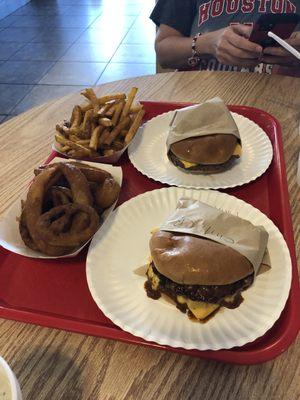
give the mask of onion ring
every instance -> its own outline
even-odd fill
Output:
[[[42,252],[51,255],[56,255],[56,251],[49,246],[42,240],[40,238],[35,229],[36,222],[40,216],[42,212],[42,207],[44,195],[46,191],[49,181],[54,177],[57,172],[56,168],[49,168],[42,174],[36,176],[31,185],[28,192],[26,202],[24,206],[23,213],[24,223],[25,223],[30,237],[35,244],[38,249]]]
[[[89,186],[93,195],[95,199],[95,203],[98,208],[103,210],[109,207],[117,200],[120,190],[118,183],[114,179],[111,174],[103,170],[89,165],[74,161],[71,161],[66,164],[70,164],[79,168],[89,182]],[[42,166],[35,170],[36,175],[37,174],[46,169],[57,165],[61,163],[55,163],[51,164]],[[96,187],[95,184],[99,184],[101,185]]]
[[[120,189],[120,188],[119,184],[115,181],[113,177],[108,177],[110,178],[106,178],[102,185],[100,185],[96,191],[95,196],[96,203],[100,208],[105,209],[111,206],[117,199],[119,195]]]
[[[92,207],[81,204],[68,204],[53,208],[39,217],[35,229],[42,239],[52,246],[62,247],[67,246],[77,247],[88,241],[97,230],[99,226],[99,217],[96,211]],[[79,212],[84,212],[89,218],[89,225],[84,229],[75,233],[70,231],[66,232],[58,232],[53,226],[56,217],[61,218],[65,215],[66,219],[71,218]]]
[[[70,164],[75,166],[80,169],[83,174],[84,174],[88,181],[92,182],[103,183],[106,178],[111,177],[111,174],[108,172],[99,168],[94,167],[89,165],[74,161],[71,161],[66,164]],[[54,164],[49,164],[40,166],[34,170],[35,175],[37,175],[46,169],[56,166],[62,163],[52,163]]]
[[[62,173],[68,181],[71,189],[73,198],[73,202],[76,203],[85,205],[92,206],[93,202],[92,195],[90,191],[88,182],[82,172],[78,168],[73,165],[69,163],[61,163],[57,167]]]
[[[29,189],[26,202],[21,216],[20,227],[20,233],[26,245],[31,248],[37,249],[43,253],[54,256],[62,255],[71,252],[88,240],[95,232],[99,225],[99,217],[95,210],[91,207],[93,203],[93,198],[87,180],[80,170],[76,167],[67,163],[60,163],[56,165],[51,165],[36,176]],[[47,215],[41,222],[41,226],[47,218],[49,211],[44,214],[42,212],[43,202],[47,191],[52,184],[61,178],[62,174],[66,178],[71,188],[73,200],[77,207],[77,215],[80,210],[93,217],[93,221],[89,221],[90,225],[81,232],[75,232],[76,230],[72,224],[69,217],[62,215],[52,225],[53,230],[52,235],[61,235],[66,236],[66,228],[72,229],[71,241],[66,241],[53,244],[43,237],[47,237],[47,233],[43,232],[41,233],[37,228],[39,220],[43,215]],[[87,225],[87,222],[81,223],[79,228]],[[71,203],[62,207],[71,207]],[[93,232],[88,238],[88,232]],[[87,219],[81,217],[82,222]],[[79,237],[74,239],[75,233]],[[69,210],[71,214],[75,212]]]
[[[52,202],[54,206],[57,206],[67,204],[72,202],[73,200],[73,198],[72,193],[70,189],[63,186],[52,186],[50,190]]]
[[[25,220],[25,215],[24,211],[22,211],[19,222],[19,231],[22,239],[26,246],[32,249],[33,250],[37,251],[39,250],[37,246],[31,237],[28,230]]]
[[[93,182],[99,183],[103,183],[105,179],[112,176],[110,173],[99,168],[97,168],[90,166],[89,165],[77,162],[69,162],[74,165],[81,170],[82,173],[84,174],[88,181]]]

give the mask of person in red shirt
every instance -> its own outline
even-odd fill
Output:
[[[197,68],[201,70],[234,71],[239,71],[265,73],[284,73],[288,75],[300,76],[300,64],[297,59],[281,47],[267,47],[263,49],[260,45],[253,43],[249,39],[254,23],[262,13],[297,13],[300,9],[300,0],[166,0],[158,0],[156,5],[150,17],[158,27],[155,44],[158,61],[162,67],[181,69],[190,68],[192,52],[192,45],[194,45],[194,52],[197,56]],[[287,41],[300,51],[300,26],[296,27],[295,31]]]

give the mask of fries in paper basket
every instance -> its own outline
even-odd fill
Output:
[[[141,104],[134,104],[134,99],[138,89],[133,87],[128,94],[120,93],[97,97],[93,89],[85,89],[81,94],[89,101],[84,105],[76,105],[73,109],[70,121],[66,121],[61,125],[56,125],[56,132],[55,137],[57,150],[65,154],[70,157],[79,159],[84,158],[94,159],[95,158],[111,156],[125,149],[135,135],[142,122],[145,112]]]

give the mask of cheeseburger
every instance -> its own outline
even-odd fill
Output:
[[[189,172],[196,172],[208,174],[221,172],[230,168],[241,155],[241,147],[237,138],[233,135],[228,135],[217,134],[211,135],[190,138],[177,142],[171,145],[168,153],[168,157],[171,162],[180,169]]]
[[[249,222],[216,209],[207,205],[194,202],[186,204],[186,210],[191,214],[184,222],[181,209],[171,216],[163,228],[153,233],[150,242],[151,261],[148,266],[145,287],[148,296],[156,300],[163,294],[175,302],[177,308],[193,319],[204,322],[222,307],[235,308],[239,306],[243,300],[241,292],[253,284],[256,269],[247,257],[237,250],[240,246],[246,249],[256,266],[261,264],[266,248],[268,233],[261,227],[256,227]],[[203,215],[196,221],[190,216],[200,211],[198,210],[210,212],[208,225]],[[225,237],[227,228],[223,228],[228,224],[228,230],[231,240],[230,245],[220,243],[224,240],[229,242],[229,236]],[[196,233],[204,226],[205,233],[200,235]],[[172,223],[175,228],[171,231],[163,229],[170,227]],[[223,232],[218,231],[218,223]],[[247,228],[251,234],[247,238]],[[236,219],[236,225],[232,225]],[[215,234],[216,240],[212,240]],[[215,209],[217,214],[213,215]],[[236,246],[231,243],[236,242]]]
[[[209,174],[220,172],[230,168],[241,155],[242,150],[239,132],[234,120],[226,106],[221,99],[216,98],[201,104],[176,111],[170,125],[169,135],[167,140],[168,158],[174,165],[185,172]]]

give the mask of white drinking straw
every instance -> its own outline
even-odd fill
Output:
[[[300,60],[300,54],[295,48],[290,45],[284,40],[282,39],[278,36],[272,32],[269,31],[268,34],[268,36],[272,38],[283,47],[292,54],[299,60]]]

